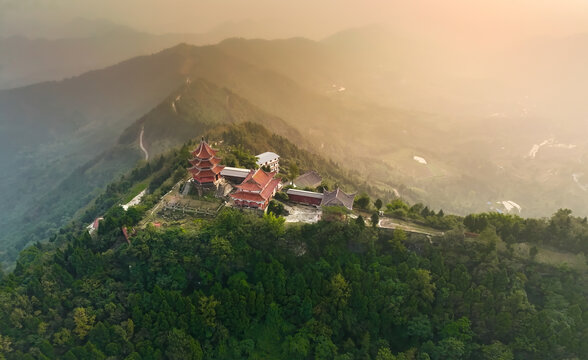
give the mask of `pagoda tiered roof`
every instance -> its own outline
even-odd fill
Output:
[[[216,156],[216,150],[209,146],[203,137],[199,145],[195,150],[191,152],[193,158],[189,160],[192,166],[187,170],[192,174],[194,181],[200,184],[207,184],[216,183],[220,178],[219,174],[223,170],[224,166],[218,165],[222,160]]]
[[[189,161],[194,167],[201,168],[208,168],[218,164],[221,162],[221,159],[215,156],[207,159],[195,158],[189,160]]]
[[[188,168],[188,171],[194,175],[192,176],[214,176],[220,173],[224,167],[225,166],[216,166],[213,168],[207,168],[201,169],[194,167]]]
[[[216,150],[209,146],[207,142],[203,138],[200,143],[198,147],[191,153],[194,158],[204,159],[208,159],[214,157],[216,154],[217,150]]]

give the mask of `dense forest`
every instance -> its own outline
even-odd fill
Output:
[[[586,358],[588,329],[586,318],[586,276],[565,268],[556,268],[519,260],[497,250],[498,237],[491,236],[469,241],[455,231],[430,243],[426,238],[397,232],[378,231],[354,221],[285,226],[282,219],[269,215],[262,217],[226,208],[215,220],[195,220],[193,227],[158,230],[150,226],[138,232],[129,247],[120,231],[120,224],[132,225],[139,218],[115,208],[109,212],[97,237],[65,230],[49,244],[30,247],[22,253],[15,271],[2,279],[0,323],[2,353],[8,359],[211,359],[267,358],[314,359],[558,359]]]
[[[184,175],[190,145],[143,164],[108,187],[81,216],[82,222],[73,222],[49,240],[24,249],[13,272],[2,275],[0,283],[0,357],[8,359],[431,359],[588,359],[588,279],[584,270],[564,265],[555,266],[535,261],[537,247],[586,252],[587,219],[576,218],[563,209],[548,219],[527,219],[501,214],[477,214],[462,218],[443,214],[418,204],[410,206],[398,199],[383,204],[386,215],[424,223],[446,229],[442,236],[434,237],[375,228],[359,220],[345,219],[307,224],[284,224],[284,219],[271,214],[262,216],[226,208],[215,218],[193,220],[188,226],[136,227],[148,209]],[[148,182],[149,194],[140,205],[125,211],[117,204],[138,182]],[[252,125],[217,130],[231,145]],[[99,214],[105,214],[97,234],[89,235],[84,225]],[[513,249],[520,243],[533,245],[530,256],[523,257]],[[291,159],[314,161],[292,148]],[[338,176],[336,164],[324,164],[329,174]],[[132,235],[128,244],[121,228],[126,226]],[[281,137],[269,137],[268,144],[280,145]]]

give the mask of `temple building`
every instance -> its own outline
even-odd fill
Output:
[[[262,210],[265,210],[269,202],[276,192],[280,184],[280,180],[273,177],[277,174],[274,172],[266,172],[260,168],[256,170],[251,170],[250,172],[240,185],[236,185],[237,191],[230,195],[237,206],[255,208]]]
[[[321,205],[322,207],[327,206],[343,206],[350,210],[352,210],[355,197],[355,193],[351,194],[347,194],[340,190],[340,188],[335,189],[337,190],[331,191],[324,191],[322,200]]]
[[[293,180],[293,185],[298,188],[308,188],[306,187],[315,188],[322,184],[322,177],[315,171],[309,171],[299,176]]]
[[[314,192],[302,190],[294,189],[287,189],[287,194],[291,202],[303,204],[308,205],[320,206],[322,202],[324,195],[323,193]]]
[[[215,187],[222,178],[220,174],[224,167],[225,166],[219,165],[221,159],[216,156],[217,150],[212,149],[204,139],[203,137],[198,147],[190,154],[194,157],[188,161],[193,165],[188,170],[192,175],[195,184],[205,187]]]
[[[241,184],[244,180],[249,174],[250,173],[250,169],[231,167],[225,166],[227,167],[224,167],[220,174],[225,179],[235,184]]]

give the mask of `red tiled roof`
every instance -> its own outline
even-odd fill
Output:
[[[213,157],[206,159],[194,158],[189,160],[189,161],[192,165],[197,167],[199,168],[203,168],[207,167],[209,168],[220,163],[221,159],[217,157]]]
[[[192,167],[187,170],[190,171],[194,177],[211,176],[213,177],[221,172],[224,167],[225,166],[216,166],[212,168],[199,169],[195,167]]]
[[[243,200],[248,201],[265,202],[267,199],[263,198],[259,193],[255,193],[240,191],[238,191],[230,195],[233,199]]]
[[[207,159],[212,157],[216,155],[216,150],[212,149],[202,138],[202,140],[199,145],[192,153],[192,155],[196,158]]]
[[[252,180],[251,180],[247,182],[243,181],[241,184],[236,186],[239,189],[244,191],[257,192],[261,191],[263,189],[262,186]]]
[[[273,193],[280,183],[280,179],[270,179],[270,180],[261,192],[257,193],[258,192],[250,192],[246,190],[239,190],[231,195],[232,198],[237,199],[252,201],[264,202],[272,197]]]
[[[266,172],[260,169],[252,170],[243,181],[237,188],[245,191],[262,191],[271,181],[276,173],[274,172]]]
[[[126,227],[122,227],[122,231],[125,238],[128,243],[130,244],[130,241],[127,229]]]
[[[275,189],[277,188],[280,183],[280,179],[272,179],[261,193],[262,197],[267,198],[265,199],[271,198]]]
[[[204,184],[213,183],[217,180],[215,177],[196,177],[198,178],[194,178],[194,182],[195,181],[200,184]]]
[[[218,165],[221,161],[221,159],[215,156],[217,150],[212,149],[203,138],[198,147],[192,152],[193,158],[189,160],[192,166],[188,170],[192,175],[195,181],[201,184],[214,182],[218,179],[218,175],[223,170],[224,166]]]
[[[95,219],[93,223],[93,228],[97,230],[99,226],[99,222],[102,220],[104,220],[103,217],[99,217]]]

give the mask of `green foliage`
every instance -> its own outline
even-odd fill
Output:
[[[240,145],[236,146],[231,146],[226,150],[222,152],[223,162],[226,166],[235,167],[245,168],[250,169],[254,169],[258,168],[257,159],[254,154],[246,150]]]
[[[363,229],[365,226],[365,221],[362,215],[359,215],[356,220],[355,222],[359,227]]]
[[[285,228],[284,219],[268,214],[262,217],[226,208],[213,220],[203,222],[197,231],[178,228],[140,230],[129,247],[114,227],[95,238],[71,231],[63,233],[70,239],[60,245],[46,245],[44,253],[34,246],[22,257],[17,269],[0,281],[0,332],[0,353],[8,359],[22,359],[33,348],[47,358],[102,359],[109,357],[132,359],[320,358],[431,359],[521,359],[586,358],[584,337],[588,330],[583,314],[588,305],[585,274],[533,264],[523,267],[514,259],[489,247],[486,241],[461,240],[454,232],[430,242],[396,229],[392,234],[367,228],[358,222],[324,222]],[[106,216],[107,223],[124,214],[114,208]],[[419,255],[411,251],[411,247],[419,248]]]
[[[289,197],[287,193],[283,191],[280,191],[276,193],[275,198],[277,200],[282,201],[280,202],[285,202],[289,201]]]
[[[365,219],[286,226],[277,201],[263,217],[230,209],[222,210],[215,219],[200,222],[197,228],[138,229],[130,247],[122,236],[121,227],[135,227],[147,210],[185,174],[188,146],[146,163],[110,186],[83,215],[86,223],[99,214],[105,214],[98,233],[89,237],[83,225],[75,223],[57,233],[49,244],[35,244],[22,252],[14,271],[0,279],[0,354],[8,359],[49,358],[80,359],[124,358],[129,359],[203,358],[212,359],[273,358],[310,359],[523,359],[586,358],[588,326],[585,313],[588,306],[587,275],[565,267],[555,268],[516,258],[503,245],[524,242],[585,250],[588,225],[565,210],[558,211],[552,218],[536,220],[491,213],[462,218],[436,213],[420,203],[410,206],[399,198],[386,205],[384,213],[448,230],[444,236],[431,239],[397,229],[392,232],[365,227]],[[298,161],[318,164],[317,160],[279,137],[263,137]],[[117,203],[138,189],[138,183],[149,184],[150,194],[145,197],[142,204],[125,212]],[[224,129],[228,144],[259,129],[254,123]],[[346,219],[350,211],[339,207],[324,208],[323,220]],[[340,174],[335,164],[323,163],[329,174]],[[477,238],[464,238],[464,229],[480,234]],[[254,153],[256,144],[248,144],[242,148]],[[376,212],[370,220],[377,224]]]
[[[401,199],[394,199],[393,201],[386,205],[385,214],[390,217],[407,220],[420,224],[442,230],[448,230],[456,227],[461,220],[460,218],[453,216],[445,216],[445,215],[442,209],[437,214],[426,206],[420,203],[415,204],[411,206]]]
[[[383,204],[383,201],[379,198],[375,200],[374,205],[378,211],[382,208]]]
[[[168,333],[167,340],[168,344],[165,353],[167,359],[174,360],[201,360],[203,356],[202,350],[199,342],[192,337],[181,330],[174,328]]]
[[[276,216],[281,216],[286,214],[286,211],[283,204],[282,203],[275,200],[271,200],[268,205],[267,212],[272,214]]]
[[[511,349],[505,345],[498,341],[488,345],[483,345],[481,351],[483,360],[514,360],[514,356]]]
[[[370,218],[372,226],[372,227],[376,228],[378,226],[380,218],[378,212],[373,212]]]
[[[368,194],[364,193],[361,194],[356,196],[354,200],[354,207],[356,207],[365,210],[369,209],[371,202],[371,200]]]
[[[88,310],[82,307],[74,308],[73,314],[73,318],[75,325],[74,332],[80,339],[84,339],[88,333],[92,326],[95,320],[95,316],[89,314]]]
[[[324,206],[326,207],[322,207],[322,215],[323,219],[327,220],[344,219],[350,212],[348,209],[342,206]]]
[[[289,167],[288,170],[289,176],[292,180],[299,176],[300,175],[300,171],[298,165],[295,163],[297,162],[291,162]]]

